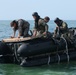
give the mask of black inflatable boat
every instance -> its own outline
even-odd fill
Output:
[[[52,63],[68,62],[72,60],[76,60],[76,38],[75,31],[76,29],[74,28],[70,28],[69,30],[71,31],[67,34],[71,37],[69,37],[63,38],[65,37],[57,38],[50,37],[46,38],[36,38],[23,41],[15,42],[7,42],[1,41],[0,44],[0,63],[13,63],[20,64],[20,65],[25,67],[28,66],[35,66],[44,65],[48,64],[48,65]]]

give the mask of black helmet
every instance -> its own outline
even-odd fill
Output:
[[[53,21],[56,23],[58,23],[60,20],[61,19],[57,18]]]
[[[31,15],[34,16],[38,16],[38,14],[39,13],[35,12]]]

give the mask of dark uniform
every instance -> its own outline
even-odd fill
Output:
[[[66,34],[68,31],[68,27],[67,23],[63,21],[58,18],[55,20],[55,22],[57,25],[57,26],[54,33],[54,38],[56,35],[61,36],[62,34]]]
[[[20,36],[27,37],[28,37],[29,33],[28,35],[29,29],[30,24],[26,21],[22,19],[20,19],[17,21],[17,25],[18,27],[13,29],[16,33],[16,29],[17,31],[18,29]]]

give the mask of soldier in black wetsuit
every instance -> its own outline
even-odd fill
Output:
[[[20,36],[27,37],[30,35],[28,34],[30,25],[29,22],[26,21],[22,19],[20,19],[17,21],[15,20],[11,22],[11,27],[13,27],[14,33],[15,34],[11,37],[14,38],[17,30],[18,30],[19,34],[18,32],[18,38],[22,37]]]

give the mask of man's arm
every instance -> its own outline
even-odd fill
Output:
[[[11,36],[11,38],[15,38],[16,30],[13,30],[14,34],[13,32],[13,36]]]
[[[48,25],[46,23],[45,28],[45,32],[42,34],[46,35],[48,31]]]
[[[37,34],[37,30],[35,28],[33,31],[33,36],[35,37]]]

